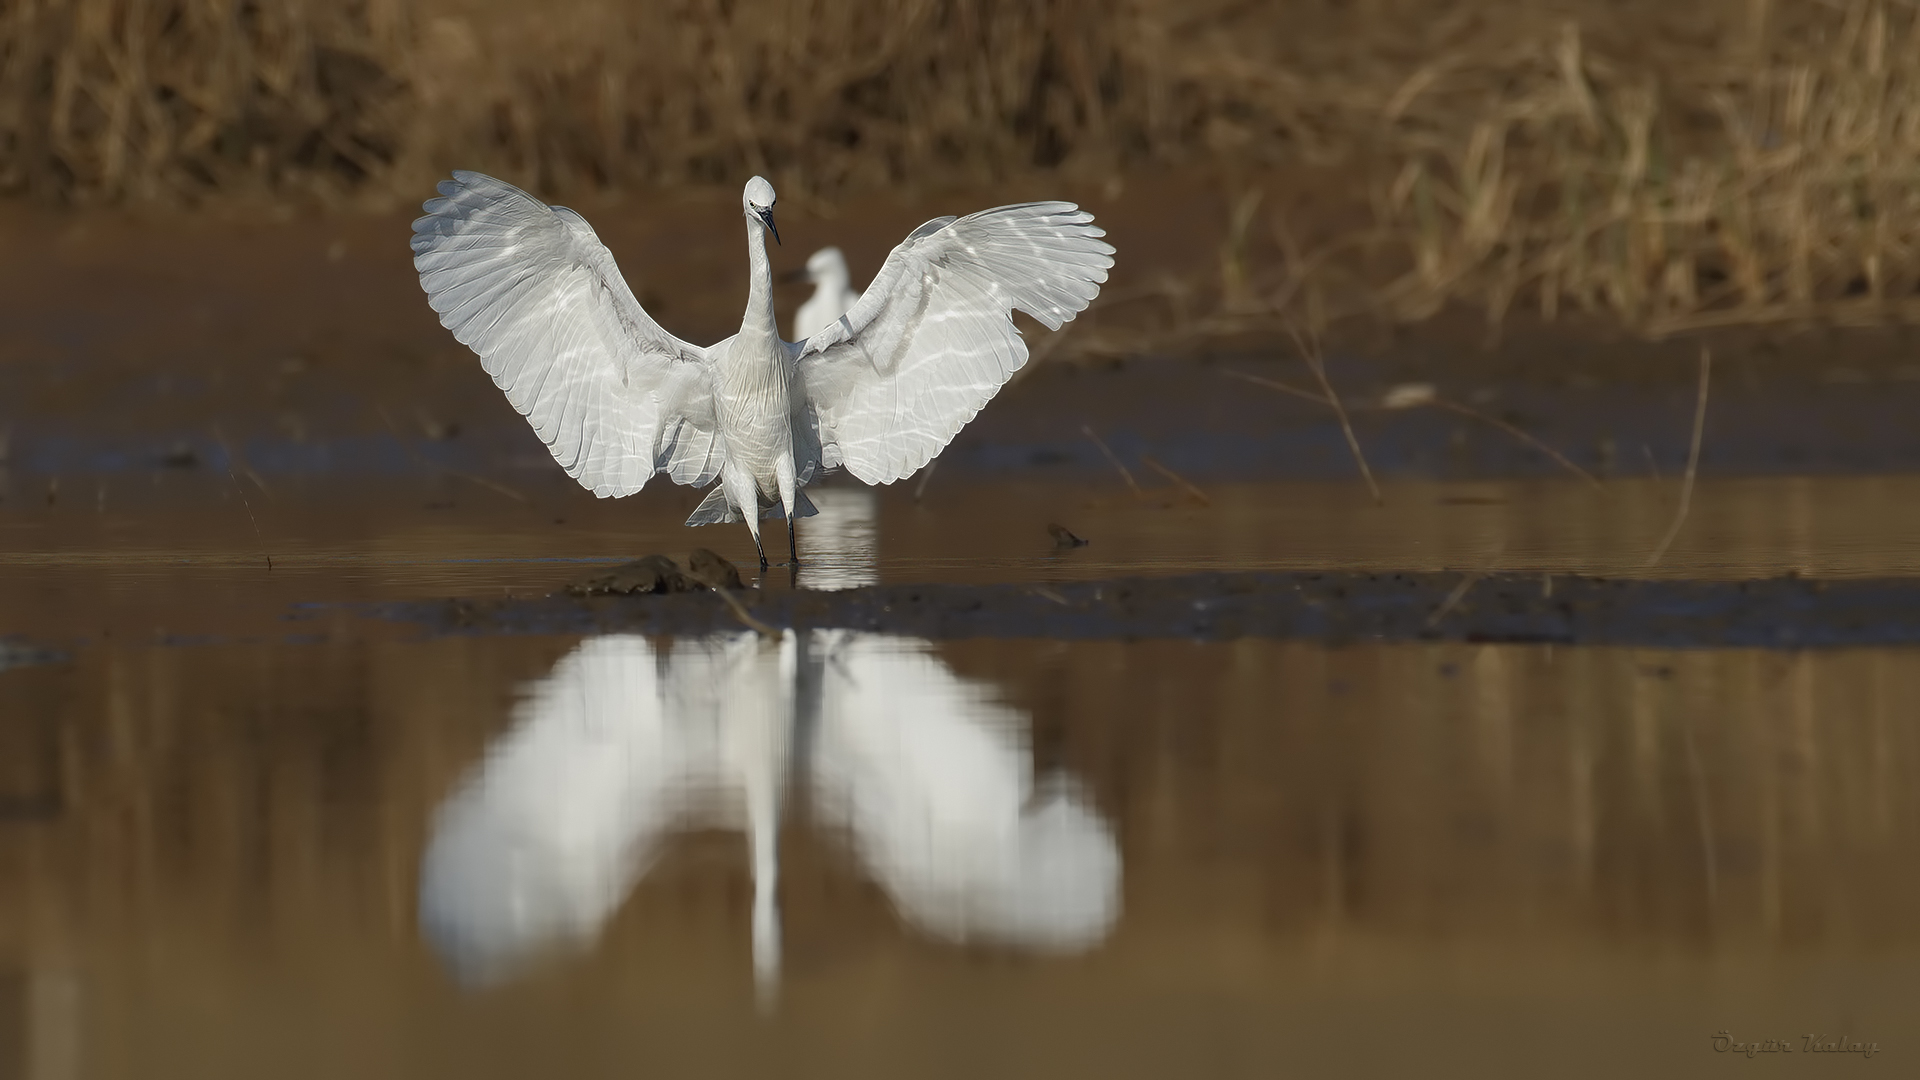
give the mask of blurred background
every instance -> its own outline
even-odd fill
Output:
[[[787,201],[828,215],[876,195],[1038,186],[1119,197],[1134,180],[1181,176],[1161,206],[1220,249],[1218,275],[1162,282],[1132,259],[1135,289],[1196,290],[1177,322],[1295,312],[1311,326],[1358,314],[1415,322],[1452,303],[1483,311],[1493,326],[1512,312],[1596,312],[1648,334],[1816,317],[1853,325],[1902,318],[1914,292],[1915,11],[1901,0],[1710,0],[1697,4],[1426,0],[1264,3],[726,2],[520,4],[482,0],[373,0],[351,4],[98,2],[10,4],[0,28],[0,186],[41,206],[272,207],[356,213],[405,210],[453,165],[500,174],[550,198],[733,187],[754,171],[775,179]]]
[[[0,28],[0,1077],[723,1075],[1251,1075],[1692,1076],[1762,1054],[1788,1068],[1900,1067],[1920,1046],[1920,636],[1902,613],[1839,607],[1826,586],[1904,588],[1920,571],[1920,5],[1910,0],[1059,0],[362,0],[6,0]],[[1034,359],[929,469],[886,490],[830,481],[800,533],[808,568],[763,590],[1022,585],[1047,600],[1133,578],[1341,584],[1344,608],[1407,604],[1408,626],[1381,636],[1142,637],[1091,617],[1083,637],[789,637],[804,660],[549,594],[634,556],[707,546],[748,567],[746,530],[680,527],[702,493],[664,482],[616,503],[578,489],[427,305],[409,258],[409,221],[453,168],[482,170],[586,215],[663,326],[701,344],[734,330],[746,289],[737,193],[757,173],[779,188],[779,273],[836,244],[860,289],[920,221],[1026,199],[1071,198],[1096,213],[1119,254],[1096,304],[1057,334],[1023,321]],[[1617,581],[1624,629],[1606,641],[1490,636],[1489,580],[1552,615],[1566,575]],[[633,689],[749,652],[734,704],[637,710]],[[613,769],[581,730],[684,755],[669,777]],[[969,850],[939,823],[908,836],[917,792],[1001,830]],[[463,978],[464,949],[540,956],[484,987]],[[462,887],[427,900],[436,844],[477,859]],[[860,742],[868,716],[927,723],[926,744]],[[1681,607],[1631,591],[1646,582],[1697,587]],[[765,896],[779,903],[770,994]],[[778,290],[783,328],[810,287]]]

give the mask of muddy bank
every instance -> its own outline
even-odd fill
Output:
[[[1802,648],[1920,643],[1920,581],[1905,579],[1814,581],[1792,577],[1732,582],[1637,580],[1541,575],[1465,575],[1458,573],[1220,573],[1173,577],[1034,584],[873,586],[834,592],[772,591],[743,593],[750,616],[772,628],[846,628],[938,639],[992,638],[1225,640],[1246,637],[1358,642],[1434,640],[1660,647]],[[371,605],[359,609],[378,618],[418,623],[434,634],[637,632],[676,635],[738,630],[745,624],[733,608],[711,592],[665,595],[411,602]]]

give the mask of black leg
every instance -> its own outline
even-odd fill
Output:
[[[760,569],[764,571],[768,568],[768,561],[764,552],[764,549],[758,536],[755,536],[756,548],[758,555]]]
[[[787,520],[789,539],[790,565],[798,567],[799,562],[797,554],[797,545],[794,521],[790,516]]]

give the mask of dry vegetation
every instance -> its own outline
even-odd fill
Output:
[[[1244,190],[1226,230],[1212,327],[1293,318],[1314,327],[1352,315],[1416,321],[1453,302],[1481,305],[1495,327],[1515,307],[1601,311],[1651,333],[1807,317],[1866,323],[1920,315],[1920,29],[1913,0],[1289,0],[1261,5],[1210,0],[678,0],[540,5],[464,0],[17,0],[0,7],[0,189],[78,203],[294,194],[327,202],[402,202],[453,163],[500,171],[546,190],[735,181],[745,170],[767,171],[788,191],[829,199],[896,183],[968,183],[1042,169],[1076,174],[1204,162]],[[1345,176],[1362,212],[1333,232],[1257,195],[1267,177],[1306,168]]]
[[[1424,138],[1408,133],[1394,180],[1375,192],[1379,228],[1370,242],[1399,255],[1400,277],[1368,296],[1394,318],[1420,318],[1451,298],[1483,302],[1489,323],[1496,326],[1512,304],[1532,301],[1550,319],[1563,304],[1612,314],[1655,334],[1733,324],[1808,319],[1866,323],[1920,315],[1920,28],[1912,5],[1857,1],[1829,7],[1790,53],[1761,59],[1715,56],[1714,63],[1663,70],[1594,56],[1574,23],[1490,70],[1437,75],[1428,89],[1417,72],[1387,108],[1430,93],[1455,121]],[[1444,83],[1463,83],[1461,98],[1448,102]]]

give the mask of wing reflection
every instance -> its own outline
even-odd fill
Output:
[[[540,952],[587,945],[648,867],[664,835],[673,829],[751,820],[757,873],[771,856],[790,684],[792,642],[770,650],[746,634],[657,652],[643,636],[611,636],[586,641],[531,687],[512,728],[491,746],[482,765],[441,807],[422,867],[421,922],[429,940],[465,980],[488,982]],[[771,926],[771,862],[759,876],[770,884],[766,900],[756,895],[756,930]]]
[[[909,921],[927,934],[958,942],[988,941],[1056,950],[1084,949],[1104,938],[1118,914],[1119,854],[1110,832],[1068,782],[1054,781],[1035,791],[1025,716],[992,700],[983,686],[958,679],[921,641],[867,634],[824,632],[827,658],[822,678],[820,734],[813,769],[814,794],[821,811],[845,824],[863,861]]]
[[[924,641],[852,632],[789,632],[776,644],[745,634],[684,641],[658,648],[638,635],[589,639],[530,687],[511,727],[439,811],[422,866],[420,917],[425,937],[464,981],[493,982],[544,952],[589,946],[674,831],[707,827],[745,828],[755,884],[752,923],[756,980],[765,994],[777,984],[780,956],[776,840],[796,728],[807,732],[806,782],[822,821],[844,828],[854,850],[909,924],[927,935],[958,943],[989,942],[1050,951],[1080,950],[1102,941],[1119,915],[1120,858],[1111,830],[1068,780],[1034,778],[1024,714],[994,702],[985,687],[956,677]]]

